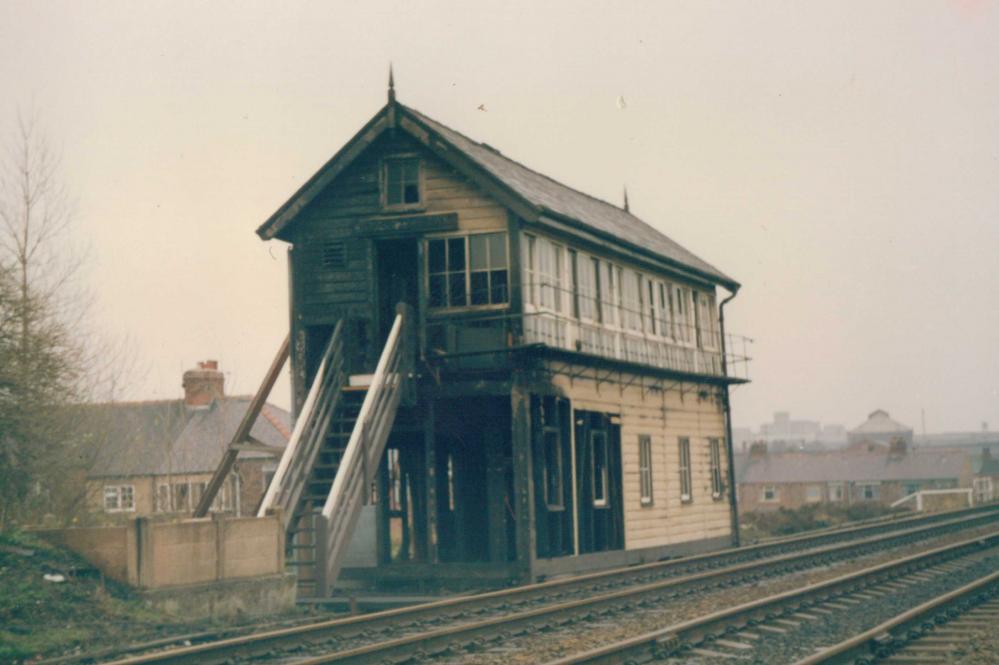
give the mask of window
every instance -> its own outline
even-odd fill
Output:
[[[545,427],[543,434],[543,442],[545,458],[545,497],[547,508],[551,510],[564,510],[564,503],[563,466],[560,433],[557,429]]]
[[[505,303],[508,301],[508,275],[506,233],[490,233],[469,236],[469,250],[471,294],[471,305],[481,305]]]
[[[717,438],[709,438],[710,466],[712,489],[712,498],[719,499],[723,496],[724,486],[722,477],[721,454],[721,441]]]
[[[411,207],[421,203],[420,164],[418,158],[394,158],[385,160],[384,165],[383,186],[383,199],[385,207]]]
[[[645,305],[646,311],[645,322],[646,332],[655,335],[658,331],[657,324],[656,301],[656,285],[651,279],[645,279],[646,288]]]
[[[690,288],[676,286],[674,290],[675,332],[675,338],[681,342],[688,343],[692,341],[692,332],[689,301],[690,297]]]
[[[658,331],[661,336],[666,337],[673,337],[672,326],[672,301],[669,285],[661,282],[658,284],[659,298],[659,318]]]
[[[172,504],[169,484],[164,483],[157,486],[157,492],[155,498],[154,512],[172,512]]]
[[[690,459],[690,449],[689,438],[683,437],[679,439],[679,468],[681,499],[682,502],[688,502],[692,500],[692,483]]]
[[[564,290],[564,247],[545,238],[528,235],[524,250],[525,292],[525,303],[556,312],[563,312]]]
[[[879,486],[874,484],[864,484],[859,487],[860,498],[865,501],[876,500],[879,498]]]
[[[769,486],[763,486],[761,493],[761,502],[775,502],[779,500],[779,492],[777,487],[771,485]]]
[[[581,314],[580,309],[579,276],[579,262],[577,250],[568,250],[569,262],[569,278],[570,282],[569,291],[571,299],[570,307],[570,311],[573,318],[579,319]]]
[[[639,465],[640,487],[640,498],[642,506],[652,505],[653,501],[652,473],[651,454],[651,437],[648,435],[639,435]]]
[[[808,485],[805,489],[805,501],[809,503],[816,503],[822,501],[822,487],[819,485]]]
[[[622,289],[622,301],[621,305],[623,317],[623,327],[630,330],[642,332],[641,274],[630,270],[625,273]]]
[[[171,489],[173,501],[173,510],[176,512],[184,512],[190,509],[189,501],[190,491],[190,487],[189,483],[184,482],[182,483],[174,483]]]
[[[490,233],[431,239],[427,240],[428,307],[440,309],[508,303],[508,266],[506,233]]]
[[[607,433],[603,431],[591,431],[591,439],[593,458],[591,480],[593,503],[593,507],[608,507],[609,469],[609,455]]]
[[[828,483],[828,500],[831,502],[839,502],[843,500],[844,496],[844,488],[843,483]]]
[[[120,485],[118,486],[104,486],[104,508],[105,512],[112,512],[135,511],[134,485]]]
[[[714,295],[703,293],[696,293],[698,341],[700,348],[711,349],[717,349],[719,345],[716,336]]]

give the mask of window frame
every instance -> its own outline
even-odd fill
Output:
[[[817,483],[810,483],[805,485],[805,493],[804,497],[805,503],[821,503],[823,500],[823,496],[822,485]],[[811,495],[813,490],[816,493],[814,497]]]
[[[721,439],[717,437],[708,438],[710,467],[712,490],[712,498],[715,500],[721,500],[724,496],[725,486],[722,471],[722,448]]]
[[[422,210],[426,208],[426,192],[423,161],[417,153],[400,153],[384,156],[381,161],[379,171],[380,207],[386,211],[407,211]],[[389,165],[394,162],[404,162],[406,161],[415,161],[417,169],[417,185],[419,198],[417,202],[388,203],[388,191],[389,187],[388,176]]]
[[[678,437],[678,446],[679,464],[678,469],[680,480],[680,495],[681,503],[691,503],[693,499],[692,472],[691,466],[690,437]]]
[[[104,512],[108,513],[129,512],[135,512],[136,508],[135,493],[135,488],[134,484],[125,483],[116,485],[103,485],[102,503]],[[129,498],[129,505],[125,506],[125,498],[126,492]],[[113,497],[114,501],[114,505],[109,507],[108,500]]]
[[[644,507],[652,506],[654,502],[653,471],[652,466],[652,453],[651,449],[652,439],[650,435],[646,434],[642,434],[638,436],[639,457],[639,476],[640,504]]]
[[[485,311],[507,309],[511,304],[511,270],[509,233],[505,230],[483,230],[474,232],[462,231],[426,235],[422,240],[422,248],[424,256],[422,280],[428,315],[439,315],[467,311]],[[471,281],[473,272],[484,272],[488,273],[490,299],[492,295],[492,272],[498,272],[490,266],[483,270],[471,270],[471,237],[489,235],[502,236],[506,262],[506,302],[481,304],[472,304]],[[465,304],[437,306],[431,305],[431,275],[444,275],[447,286],[449,274],[460,272],[457,270],[449,270],[445,253],[445,272],[431,272],[430,257],[430,242],[443,241],[446,253],[450,239],[462,238],[464,243],[464,266]],[[449,292],[446,300],[451,301]],[[489,246],[487,242],[487,256],[489,253]]]
[[[777,485],[771,484],[762,486],[760,496],[760,503],[776,503],[780,501],[780,489]],[[768,493],[771,495],[768,498]]]
[[[845,493],[845,483],[833,481],[827,483],[827,493],[829,502],[840,502],[844,501]]]

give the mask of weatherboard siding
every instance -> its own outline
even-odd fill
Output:
[[[718,499],[712,498],[711,483],[709,438],[717,438],[724,444],[724,415],[712,387],[685,384],[682,397],[676,385],[664,392],[651,392],[636,386],[621,387],[616,383],[603,383],[598,387],[593,380],[556,376],[554,382],[570,400],[573,409],[601,412],[620,415],[625,533],[625,548],[630,549],[668,545],[730,536],[730,512],[727,493]],[[653,504],[646,506],[641,503],[639,467],[639,435],[650,435],[651,442]],[[679,437],[690,438],[692,497],[689,502],[681,501],[679,471]],[[723,447],[721,459],[723,480],[727,483],[727,462]],[[707,397],[697,394],[707,389]]]

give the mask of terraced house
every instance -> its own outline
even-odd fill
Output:
[[[261,238],[290,245],[290,347],[296,428],[260,511],[281,510],[288,528],[289,562],[299,570],[301,594],[326,593],[336,584],[464,586],[528,579],[730,545],[736,537],[727,389],[739,381],[720,309],[740,284],[621,207],[569,188],[399,102],[390,83],[388,103],[257,231]]]

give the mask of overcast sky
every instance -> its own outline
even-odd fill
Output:
[[[142,371],[126,395],[134,400],[178,396],[181,372],[201,359],[219,358],[232,392],[253,392],[288,327],[285,247],[260,241],[253,231],[384,104],[388,62],[394,62],[399,100],[567,184],[616,203],[626,183],[633,212],[745,285],[729,309],[729,330],[753,338],[752,384],[734,392],[734,424],[757,427],[779,409],[798,417],[854,426],[879,406],[919,430],[921,408],[930,432],[999,425],[999,2],[742,2],[523,3],[57,2],[0,0],[0,126],[9,131],[15,107],[36,107],[50,140],[62,150],[65,181],[77,201],[77,232],[91,247],[92,261],[83,278],[96,295],[95,314],[105,331],[130,339]],[[275,401],[288,403],[286,383]]]

